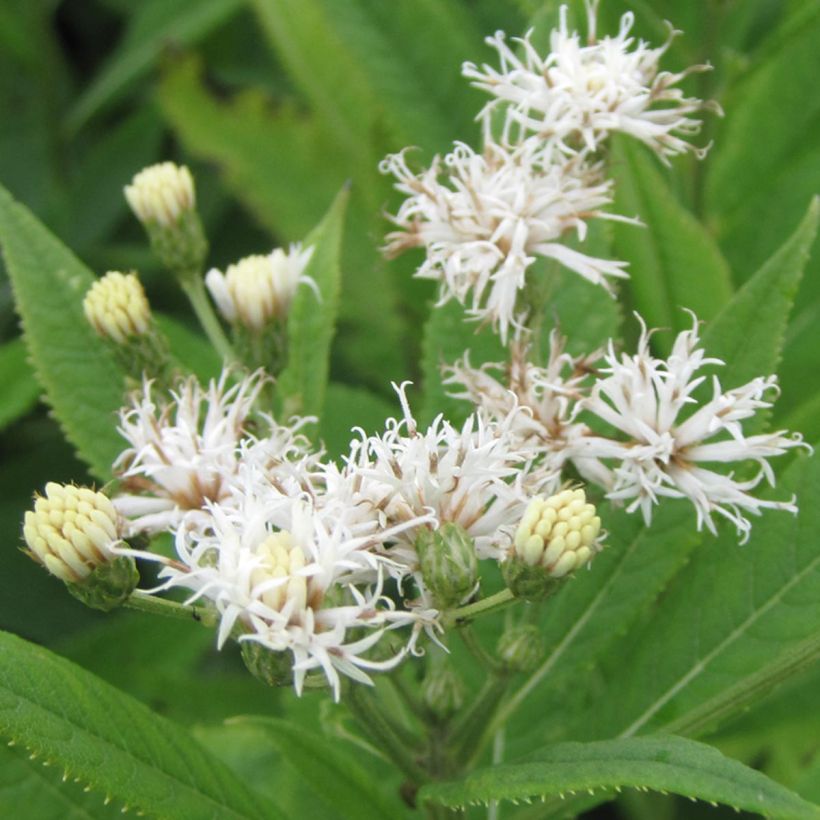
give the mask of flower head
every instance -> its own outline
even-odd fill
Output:
[[[23,534],[32,557],[57,577],[68,583],[77,583],[85,579],[99,566],[112,560],[115,554],[111,549],[121,542],[123,531],[123,522],[108,497],[89,488],[50,482],[45,486],[45,496],[36,496],[34,510],[25,513]]]
[[[461,142],[443,160],[436,156],[431,167],[417,175],[408,168],[404,153],[388,156],[380,165],[382,172],[395,175],[397,189],[408,196],[391,220],[401,229],[388,235],[386,251],[390,256],[412,247],[425,247],[427,257],[415,275],[441,282],[439,305],[453,298],[465,305],[473,318],[493,322],[504,341],[511,325],[516,327],[517,297],[526,282],[526,272],[537,256],[551,258],[585,278],[610,290],[609,277],[625,277],[625,263],[591,257],[558,242],[572,232],[583,240],[590,218],[623,219],[599,209],[611,201],[611,182],[603,179],[600,167],[587,164],[581,158],[567,159],[545,147],[537,138],[510,148],[489,140],[482,155]]]
[[[500,70],[487,65],[464,64],[463,73],[476,86],[495,97],[482,112],[486,121],[500,105],[506,113],[505,136],[516,128],[523,134],[536,134],[541,139],[553,141],[565,152],[596,151],[612,132],[624,132],[644,142],[663,159],[690,151],[702,156],[706,150],[696,148],[684,139],[700,131],[701,120],[691,116],[708,107],[720,111],[718,106],[688,97],[676,85],[690,73],[707,70],[709,66],[698,65],[679,73],[660,71],[659,63],[676,33],[671,29],[669,38],[660,48],[650,48],[647,43],[630,36],[635,16],[630,12],[623,15],[618,36],[598,39],[596,33],[597,2],[587,1],[588,35],[585,43],[578,33],[568,31],[566,6],[561,7],[559,28],[550,34],[550,53],[542,57],[531,43],[531,32],[517,41],[523,51],[522,59],[507,44],[503,31],[486,40],[497,51],[500,59]]]
[[[758,410],[772,406],[764,396],[777,388],[776,376],[759,377],[738,388],[724,391],[716,375],[712,380],[712,398],[699,406],[694,392],[708,377],[696,374],[705,366],[723,364],[720,360],[707,358],[699,343],[697,319],[693,316],[693,328],[678,335],[668,360],[653,357],[649,349],[650,333],[643,327],[636,355],[618,357],[610,344],[601,379],[594,385],[590,396],[581,402],[582,407],[624,435],[619,440],[591,434],[574,442],[575,454],[606,463],[615,462],[607,479],[609,498],[630,500],[629,511],[640,508],[647,523],[660,496],[689,499],[695,505],[699,530],[703,525],[715,533],[713,514],[724,516],[735,525],[744,542],[752,527],[745,513],[759,514],[763,508],[797,511],[793,501],[760,500],[751,493],[764,478],[772,485],[775,477],[767,459],[804,444],[799,435],[788,436],[784,430],[769,434],[745,435],[741,422],[754,416]],[[717,471],[708,466],[749,461],[757,463],[758,473],[745,481]]]
[[[136,530],[158,531],[178,524],[184,514],[189,513],[207,521],[206,503],[222,500],[229,495],[229,481],[238,471],[240,442],[249,434],[248,426],[255,400],[264,383],[261,371],[246,377],[233,386],[229,386],[230,373],[226,370],[218,381],[211,381],[205,389],[192,377],[182,380],[167,399],[156,395],[149,381],[145,381],[142,392],[133,396],[130,405],[121,411],[119,431],[130,445],[118,458],[115,467],[127,492],[117,497],[114,502],[121,513],[132,519],[132,527]]]
[[[258,255],[246,257],[234,264],[228,266],[224,274],[213,268],[206,276],[206,284],[223,317],[230,323],[237,323],[258,332],[274,319],[286,317],[298,285],[304,283],[316,287],[312,279],[303,275],[313,253],[312,247],[303,250],[299,244],[292,246],[287,253],[281,249],[276,249],[266,256]]]
[[[83,302],[83,307],[86,318],[95,330],[101,337],[110,339],[119,344],[125,344],[130,338],[147,333],[151,325],[151,315],[149,303],[136,273],[109,272],[102,278],[96,281],[87,292]]]
[[[136,216],[144,224],[156,224],[164,228],[170,228],[176,226],[185,214],[193,211],[195,204],[195,195],[193,178],[187,166],[178,166],[171,162],[163,162],[146,168],[135,175],[131,184],[125,187],[125,195],[129,205]]]

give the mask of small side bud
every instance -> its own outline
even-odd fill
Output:
[[[240,646],[241,656],[246,667],[253,676],[267,685],[275,687],[284,686],[290,686],[293,682],[293,663],[291,657],[285,652],[275,652],[265,647],[256,641],[247,640],[239,642]]]
[[[110,500],[103,494],[87,488],[50,482],[45,486],[46,495],[36,497],[34,509],[25,514],[23,533],[31,557],[67,584],[69,591],[89,606],[100,609],[109,610],[123,603],[138,584],[139,576],[132,558],[115,554],[111,548],[122,541],[123,523]]]
[[[512,627],[503,633],[497,645],[496,652],[500,660],[510,672],[529,672],[535,670],[544,654],[544,643],[541,631],[534,623]]]
[[[286,317],[300,282],[316,285],[303,273],[313,253],[313,247],[302,250],[299,244],[292,246],[287,253],[281,249],[275,249],[270,255],[254,255],[246,257],[229,266],[224,274],[215,268],[208,272],[205,282],[218,309],[227,322],[234,325],[240,325],[253,333],[259,333],[272,322]]]
[[[464,688],[462,682],[455,673],[451,664],[435,664],[428,670],[422,683],[421,691],[423,703],[434,716],[441,720],[445,720],[459,710],[463,704],[464,698]]]
[[[464,529],[456,523],[448,522],[436,530],[422,529],[416,539],[415,545],[424,582],[432,595],[436,608],[445,609],[460,605],[475,589],[477,581],[477,559],[474,541]]]
[[[147,231],[152,247],[162,263],[181,278],[199,275],[207,252],[207,243],[195,206],[195,193],[193,177],[187,167],[165,162],[144,169],[134,176],[131,184],[125,187],[125,197],[130,207]]]
[[[601,548],[597,540],[602,526],[593,504],[587,503],[584,491],[580,488],[563,490],[547,499],[536,497],[530,503],[515,533],[511,554],[503,566],[504,575],[510,589],[516,596],[531,599],[542,598],[554,591],[559,581],[589,562],[595,553]]]
[[[84,312],[88,321],[100,336],[121,345],[127,344],[130,339],[149,333],[152,323],[150,307],[145,293],[136,273],[110,272],[93,284],[86,294],[83,303]]]

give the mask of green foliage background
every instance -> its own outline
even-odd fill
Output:
[[[65,655],[192,732],[223,762],[189,760],[190,771],[215,766],[212,792],[191,800],[230,800],[213,816],[275,816],[268,799],[286,816],[402,816],[395,777],[373,757],[359,778],[380,776],[385,788],[365,803],[345,762],[352,747],[347,739],[322,764],[342,773],[320,794],[312,789],[309,763],[330,738],[351,737],[345,709],[264,689],[228,654],[216,655],[206,631],[128,614],[102,618],[84,609],[18,550],[21,515],[45,480],[103,480],[116,441],[112,424],[90,439],[72,433],[118,406],[117,372],[84,324],[72,293],[106,269],[139,269],[154,307],[165,315],[176,353],[203,374],[215,368],[173,283],[159,270],[122,198],[122,187],[141,167],[166,158],[190,164],[215,265],[301,239],[318,224],[346,181],[351,186],[341,244],[339,313],[327,385],[313,384],[306,402],[326,412],[320,431],[332,454],[343,451],[352,424],[376,429],[395,406],[389,382],[413,378],[424,414],[465,411],[444,396],[435,376],[438,364],[470,347],[481,358],[495,358],[494,340],[458,322],[454,310],[430,312],[433,288],[410,277],[417,259],[381,260],[378,249],[395,196],[375,168],[384,154],[414,144],[424,160],[456,139],[477,140],[474,116],[484,99],[460,78],[461,61],[493,59],[482,38],[499,28],[516,35],[535,25],[537,42],[556,20],[558,2],[529,0],[78,0],[0,0],[0,183],[78,257],[74,260],[7,196],[0,198],[6,265],[18,265],[17,297],[30,325],[28,353],[21,340],[8,277],[0,273],[0,549],[0,627]],[[708,118],[704,138],[715,145],[703,164],[682,157],[668,170],[639,147],[619,142],[612,157],[620,211],[640,214],[648,229],[616,225],[593,239],[631,265],[622,310],[568,275],[555,294],[556,315],[583,349],[614,335],[635,339],[634,307],[654,326],[681,329],[689,320],[679,306],[692,307],[708,324],[708,352],[725,357],[728,387],[776,370],[783,390],[768,424],[801,431],[810,443],[820,440],[820,253],[811,254],[817,214],[806,209],[820,186],[819,3],[813,0],[602,1],[600,31],[613,31],[626,8],[635,9],[637,33],[658,44],[666,37],[665,18],[685,32],[669,48],[670,70],[709,60],[715,70],[689,79],[691,93],[721,101],[726,118]],[[804,501],[799,520],[776,515],[758,522],[751,544],[738,548],[731,532],[717,539],[695,536],[691,512],[671,505],[648,532],[616,510],[609,519],[614,538],[596,566],[556,603],[544,628],[551,648],[549,675],[514,721],[508,740],[511,753],[526,755],[547,742],[609,739],[644,726],[707,739],[732,757],[753,764],[809,800],[820,801],[820,668],[820,562],[817,458],[789,464],[781,482]],[[115,778],[94,785],[117,794],[116,809],[75,788],[50,799],[41,786],[60,780],[13,750],[1,752],[0,814],[25,800],[31,817],[114,817],[128,793]],[[618,800],[617,811],[634,818],[689,818],[707,809],[634,792]],[[289,723],[221,722],[239,713],[277,714],[309,727],[285,744]],[[187,776],[162,767],[140,774],[156,787],[155,812],[169,811],[162,778]],[[44,387],[79,456],[38,397]],[[72,410],[78,389],[86,396],[89,419]],[[95,770],[91,761],[70,772],[86,783]],[[480,794],[480,783],[464,798],[455,786],[448,793],[455,804]],[[76,336],[62,338],[66,313],[76,319]],[[24,666],[25,654],[12,641],[4,651]],[[257,790],[246,795],[229,784],[238,777]],[[673,779],[661,780],[641,784],[675,791]],[[741,796],[735,804],[753,811],[763,810]],[[189,816],[207,816],[196,801]],[[672,334],[657,335],[660,352]]]

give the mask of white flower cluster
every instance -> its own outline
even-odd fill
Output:
[[[462,74],[495,98],[478,115],[483,122],[484,146],[480,153],[460,142],[443,158],[436,156],[429,168],[416,173],[408,167],[405,151],[385,158],[379,170],[397,178],[396,188],[407,197],[395,215],[389,217],[398,229],[387,236],[386,252],[391,256],[409,248],[424,247],[427,256],[415,275],[440,281],[440,304],[454,298],[467,307],[469,317],[492,324],[505,342],[511,327],[519,334],[527,307],[522,296],[529,269],[538,258],[548,258],[613,293],[611,280],[626,277],[625,262],[599,258],[569,246],[566,240],[573,235],[582,244],[591,218],[637,222],[636,218],[602,211],[612,200],[612,181],[606,178],[601,155],[612,132],[628,133],[650,146],[662,159],[689,150],[702,154],[682,138],[697,132],[702,122],[688,115],[705,107],[701,101],[684,97],[676,85],[688,72],[675,74],[659,71],[658,62],[669,44],[655,49],[628,36],[634,17],[625,14],[617,37],[596,38],[596,4],[588,3],[588,38],[584,46],[578,33],[567,30],[566,7],[562,7],[560,28],[552,33],[550,54],[540,57],[528,36],[519,41],[525,59],[521,61],[509,47],[501,31],[487,41],[500,53],[501,69],[465,63]]]
[[[520,411],[514,407],[502,421],[488,421],[476,413],[458,430],[439,416],[426,430],[420,430],[399,387],[403,418],[390,420],[383,434],[355,438],[341,468],[310,447],[300,429],[312,419],[294,419],[285,426],[253,409],[265,381],[259,372],[232,382],[230,371],[204,389],[189,378],[168,397],[159,397],[149,383],[122,412],[120,430],[130,445],[117,462],[124,492],[114,497],[115,508],[129,521],[129,533],[172,531],[177,555],[172,560],[153,553],[132,553],[162,563],[160,588],[181,587],[191,591],[190,602],[205,598],[221,615],[220,646],[230,637],[256,643],[274,653],[291,652],[295,687],[300,691],[309,670],[320,669],[339,697],[340,673],[367,683],[366,669],[388,668],[414,649],[420,629],[435,630],[437,614],[419,569],[415,540],[421,528],[431,531],[455,522],[474,539],[479,557],[499,558],[504,555],[529,498],[520,476],[527,460],[512,433]],[[385,632],[406,625],[411,627],[403,648],[374,659],[369,652]],[[391,581],[392,598],[385,594],[385,582]]]
[[[708,365],[723,365],[723,361],[707,357],[699,346],[698,323],[693,315],[693,328],[678,334],[668,359],[655,358],[649,350],[650,333],[643,325],[636,355],[616,354],[612,341],[606,351],[575,359],[564,352],[562,339],[554,332],[548,366],[539,367],[527,361],[527,348],[513,344],[506,382],[498,381],[490,371],[504,369],[502,365],[470,366],[467,358],[446,369],[448,384],[462,388],[453,395],[473,401],[489,418],[499,418],[513,403],[529,413],[529,418],[517,426],[515,445],[532,461],[531,475],[551,479],[554,491],[565,469],[571,468],[586,481],[601,486],[612,501],[626,501],[630,512],[640,509],[647,524],[651,522],[653,508],[661,497],[686,498],[695,506],[698,528],[716,532],[714,514],[733,522],[743,542],[748,538],[751,526],[747,514],[757,515],[766,508],[797,512],[794,501],[761,500],[750,493],[765,479],[773,485],[775,476],[767,460],[795,447],[807,447],[798,434],[787,435],[786,431],[746,436],[741,423],[772,404],[764,396],[777,389],[777,376],[761,377],[737,388],[724,390],[716,376],[711,377],[712,398],[704,401],[697,391],[708,378],[698,372]],[[734,462],[756,462],[757,472],[744,480],[706,466]]]

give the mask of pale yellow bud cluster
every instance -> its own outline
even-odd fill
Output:
[[[268,536],[257,548],[257,555],[261,560],[261,564],[252,571],[251,582],[254,587],[266,585],[261,594],[262,602],[273,610],[281,611],[289,601],[293,603],[293,611],[297,612],[307,607],[308,589],[307,577],[295,574],[305,566],[304,552],[298,547],[293,546],[291,534],[286,531],[281,531]],[[288,579],[277,585],[266,586],[273,579]]]
[[[588,503],[583,489],[566,489],[547,499],[536,497],[529,504],[514,537],[514,550],[519,559],[529,566],[542,565],[551,577],[560,578],[576,570],[588,562],[600,548],[596,541],[601,529],[601,522],[593,505]]]
[[[76,583],[88,577],[95,569],[113,558],[110,547],[121,539],[121,521],[111,501],[103,494],[87,488],[49,482],[45,489],[46,495],[36,497],[34,509],[25,514],[23,534],[32,556],[55,576],[68,583]]]
[[[110,339],[119,344],[125,344],[129,338],[145,334],[151,328],[151,314],[148,300],[136,273],[110,272],[91,286],[84,299],[83,306],[86,318],[101,337]]]
[[[125,196],[130,207],[139,220],[145,224],[156,224],[167,229],[177,225],[183,215],[195,209],[195,195],[193,178],[188,168],[169,162],[163,162],[144,169],[134,176],[131,185],[125,186]]]

